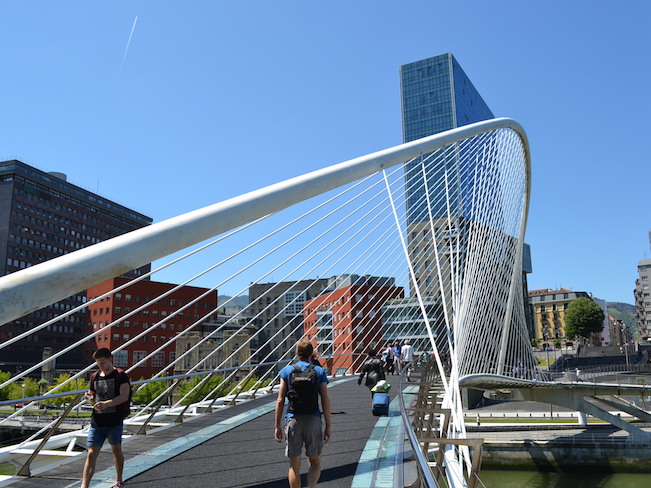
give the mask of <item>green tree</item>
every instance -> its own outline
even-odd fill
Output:
[[[0,400],[19,400],[25,398],[39,396],[39,389],[37,380],[27,377],[29,378],[23,378],[22,382],[15,382],[5,387],[0,390]],[[0,383],[7,381],[11,377],[11,373],[0,371]]]
[[[76,378],[76,379],[68,383],[56,391],[56,393],[79,390],[86,390],[88,387],[88,382],[82,378]],[[51,403],[59,406],[74,401],[75,396],[68,396],[64,397],[53,398]],[[62,384],[70,378],[70,374],[62,374],[55,378],[55,384],[50,390]]]
[[[34,396],[38,396],[38,388],[36,380],[32,378],[24,378],[22,382],[16,382],[11,384],[6,387],[8,390],[8,399],[20,399]]]
[[[45,392],[46,392],[49,385],[49,383],[47,380],[43,379],[42,379],[38,381],[37,384],[39,388],[39,394],[41,394],[41,395]]]
[[[592,333],[600,333],[603,328],[603,324],[605,316],[603,310],[593,301],[585,297],[574,299],[569,305],[565,314],[566,330],[566,334],[569,339],[573,339],[577,337],[588,339]]]
[[[0,389],[0,401],[9,400],[12,387],[11,384]],[[0,384],[6,382],[11,378],[11,372],[0,371]]]
[[[230,383],[226,384],[222,376],[212,376],[200,387],[200,391],[193,391],[188,398],[183,399],[183,404],[192,403],[201,400],[214,390],[215,390],[210,396],[211,399],[220,397],[226,394],[232,386]],[[184,381],[178,386],[179,397],[183,397],[202,381],[202,377],[196,376],[191,380]]]
[[[169,388],[170,382],[168,381],[155,381],[157,382],[148,383],[140,386],[136,392],[135,387],[132,399],[134,404],[146,405],[163,393],[168,386]],[[141,377],[140,380],[145,379]]]

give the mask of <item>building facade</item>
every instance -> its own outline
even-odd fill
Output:
[[[133,284],[114,294],[88,306],[88,328],[95,336],[95,348],[105,347],[113,351],[118,347],[129,343],[121,350],[114,353],[114,366],[125,368],[133,366],[155,351],[153,356],[143,362],[130,373],[131,378],[149,378],[174,361],[177,353],[175,338],[178,334],[185,331],[203,334],[203,324],[211,319],[212,314],[217,314],[217,291],[198,287],[184,286],[172,292],[164,298],[158,300],[159,296],[179,286],[174,284],[143,280]],[[88,289],[88,299],[93,299],[127,283],[129,279],[118,277],[104,282]],[[173,366],[166,371],[172,375]]]
[[[441,55],[400,66],[400,79],[403,133],[403,142],[408,142],[448,130],[495,117],[452,54],[447,53]],[[424,199],[425,187],[420,166],[422,161],[427,155],[406,164],[407,219],[409,224],[430,220]],[[431,192],[432,212],[434,219],[445,216],[446,208],[438,194],[445,190],[439,188]],[[426,170],[433,180],[438,169],[426,164]]]
[[[16,160],[0,162],[0,272],[3,276],[151,224],[151,218],[70,183],[62,173],[47,173]],[[84,338],[86,319],[86,312],[80,311],[2,350],[0,369],[15,372],[40,362],[45,347],[51,347],[55,353]],[[86,293],[82,292],[0,327],[0,342],[16,336],[86,302]],[[58,358],[55,363],[58,369],[78,369],[87,361],[80,346]],[[138,276],[149,271],[150,265],[130,272],[130,276]]]
[[[395,278],[351,275],[330,278],[327,289],[320,295],[305,303],[305,313],[304,333],[317,349],[321,364],[334,374],[358,372],[366,359],[370,349],[378,348],[385,342],[382,333],[382,308],[386,302],[404,297],[404,289],[395,285]]]
[[[561,341],[562,345],[566,343],[566,333],[565,312],[572,301],[580,297],[592,299],[589,293],[581,291],[577,292],[564,288],[558,290],[546,289],[535,290],[529,291],[529,302],[533,308],[534,324],[534,338],[541,341],[544,348],[553,347],[556,340]]]
[[[475,221],[475,217],[462,208],[458,196],[472,188],[470,172],[459,172],[458,164],[462,156],[448,154],[442,162],[433,162],[428,153],[406,164],[405,171],[408,254],[414,270],[415,282],[410,280],[411,296],[415,296],[415,285],[419,287],[422,296],[439,303],[431,306],[437,310],[435,329],[441,329],[444,318],[442,307],[444,294],[448,294],[451,286],[449,279],[452,262],[464,262],[464,249],[454,244],[461,241],[471,227],[483,223]],[[400,66],[400,72],[403,142],[408,142],[458,127],[494,118],[493,113],[452,54],[448,53]],[[530,247],[524,243],[522,267],[523,302],[527,303],[527,273],[532,272]],[[429,182],[438,180],[445,171],[451,196],[448,203],[444,197],[449,188],[431,185],[426,188],[424,174]],[[533,319],[529,308],[525,306],[525,316],[529,331],[533,334]],[[440,281],[434,254],[436,244],[441,273]],[[404,303],[405,307],[414,310],[416,304]],[[446,303],[453,303],[450,296]],[[456,218],[448,219],[448,213]]]
[[[194,332],[179,338],[176,342],[176,358],[184,357],[174,366],[174,374],[178,375],[191,371],[210,371],[221,370],[216,374],[224,378],[229,378],[229,381],[238,381],[244,378],[251,370],[249,359],[251,352],[249,340],[251,336],[249,328],[237,328],[230,325],[222,328],[218,334],[210,336],[206,340],[205,333]]]
[[[303,312],[304,304],[320,294],[328,286],[328,279],[307,280],[269,283],[257,283],[249,285],[249,306],[247,312],[252,316],[251,323],[258,333],[252,346],[255,357],[255,362],[262,362],[277,361],[289,351],[293,351],[295,344],[303,335]],[[290,352],[290,359],[294,355]]]
[[[640,338],[642,340],[647,340],[651,335],[651,259],[643,259],[638,262],[638,276],[634,293],[635,294],[636,316]],[[651,231],[650,238],[651,240]]]
[[[382,308],[382,335],[384,344],[396,342],[402,344],[407,340],[412,345],[416,354],[433,351],[426,324],[419,301],[408,298],[387,301]],[[437,319],[442,312],[440,302],[424,297],[423,302],[433,337],[439,351],[447,351],[449,347],[447,334],[445,328],[441,328],[442,321]]]

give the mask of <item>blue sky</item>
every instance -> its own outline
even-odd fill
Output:
[[[526,241],[531,245],[534,271],[529,278],[529,289],[563,287],[589,292],[605,300],[633,303],[637,261],[651,256],[649,245],[649,115],[651,111],[649,2],[398,1],[159,1],[101,2],[4,1],[0,5],[0,51],[2,55],[0,138],[0,159],[18,159],[44,170],[65,172],[71,182],[161,220],[291,177],[401,143],[398,66],[409,62],[452,51],[496,116],[511,116],[523,125],[530,139],[533,169],[532,196]]]

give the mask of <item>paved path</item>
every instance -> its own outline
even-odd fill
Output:
[[[288,462],[284,455],[284,444],[277,443],[273,438],[274,414],[270,412],[179,455],[172,459],[129,480],[129,485],[145,488],[162,488],[180,486],[185,488],[226,487],[244,487],[267,488],[287,486],[286,478]],[[353,380],[335,386],[329,390],[332,406],[332,440],[324,449],[322,460],[322,473],[319,486],[325,488],[339,488],[350,487],[361,454],[377,419],[370,414],[370,396],[366,388],[361,387]],[[303,464],[302,473],[307,472],[307,460]]]
[[[185,488],[226,487],[272,488],[288,486],[286,479],[288,463],[284,455],[284,446],[274,441],[273,394],[237,406],[215,412],[147,436],[134,436],[123,444],[126,460],[125,473],[129,487],[162,488],[181,486]],[[350,488],[362,452],[377,421],[370,413],[370,394],[366,388],[358,386],[356,380],[348,381],[335,380],[329,390],[332,407],[332,440],[324,449],[322,460],[322,473],[319,486],[325,488]],[[78,459],[41,475],[15,482],[10,486],[18,488],[46,487],[51,488],[69,488],[78,487],[84,459]],[[91,487],[106,488],[111,487],[114,474],[111,455],[106,446],[98,460],[97,471]],[[241,425],[231,428],[232,419],[258,408],[252,419],[244,418]],[[307,473],[307,461],[304,460],[302,472]]]

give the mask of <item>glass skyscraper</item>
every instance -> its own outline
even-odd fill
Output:
[[[442,298],[450,293],[450,261],[454,255],[458,263],[464,261],[464,249],[456,244],[476,219],[471,205],[462,201],[463,195],[472,194],[473,186],[469,172],[462,174],[459,169],[459,161],[464,159],[463,147],[458,146],[455,150],[424,155],[405,165],[405,179],[408,246],[409,254],[419,288],[428,301],[428,314],[436,330],[441,330],[444,310]],[[400,75],[403,139],[405,143],[458,127],[494,118],[493,113],[452,54],[447,53],[400,66]],[[525,298],[527,293],[526,273],[531,272],[530,248],[525,244],[523,259],[523,288]],[[414,296],[413,281],[411,297],[394,306],[404,314]],[[441,268],[442,282],[438,279],[434,258],[434,245],[438,250]],[[531,317],[527,308],[526,313],[528,323],[531,328]],[[445,181],[445,186],[434,186],[434,182]],[[398,336],[391,335],[390,331],[385,331],[396,340],[401,340]],[[429,184],[426,188],[424,174]],[[424,198],[427,187],[428,199]]]
[[[495,117],[461,67],[451,53],[447,53],[401,66],[400,71],[402,115],[403,127],[403,142],[409,142],[444,131]],[[407,164],[406,168],[407,214],[409,223],[421,222],[429,219],[424,196],[425,188],[420,167],[422,158]],[[436,181],[441,173],[447,169],[448,174],[455,174],[456,160],[447,160],[445,164],[427,165],[428,181]],[[442,217],[446,210],[442,199],[430,194],[430,199],[434,218]],[[450,178],[449,185],[464,185],[459,179]]]
[[[452,54],[448,53],[401,66],[400,71],[403,130],[403,141],[408,142],[440,132],[472,123],[493,118],[493,114]]]

